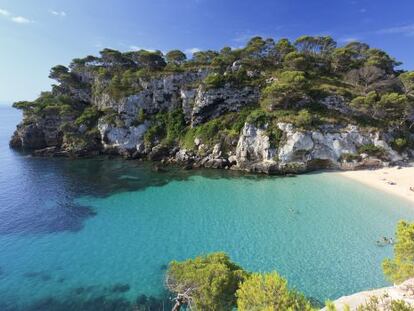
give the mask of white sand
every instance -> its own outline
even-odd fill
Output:
[[[414,192],[410,190],[410,186],[414,188],[414,165],[399,169],[396,167],[388,168],[384,168],[376,170],[371,170],[349,171],[339,172],[338,174],[375,188],[395,195],[408,200],[414,203]]]

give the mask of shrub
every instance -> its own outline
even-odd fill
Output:
[[[355,311],[376,311],[380,310],[389,311],[414,311],[414,308],[405,302],[401,300],[390,300],[385,294],[383,297],[379,297],[375,296],[370,297],[368,301],[356,307]],[[326,311],[339,311],[332,302],[328,302],[326,305]],[[351,311],[350,307],[347,305],[340,310],[347,311]]]
[[[302,109],[304,110],[300,110],[296,118],[296,125],[300,127],[306,128],[311,126],[313,124],[314,120],[313,116],[310,114],[308,110]]]
[[[270,147],[272,148],[276,148],[279,146],[283,136],[283,131],[282,131],[275,125],[271,123],[270,123],[266,131],[266,133],[269,138]]]
[[[260,109],[259,109],[251,112],[248,116],[246,120],[247,123],[254,125],[257,127],[263,127],[268,121],[268,116],[266,112]]]
[[[394,149],[400,152],[404,150],[408,146],[408,142],[407,139],[403,138],[396,138],[391,144]]]
[[[207,89],[213,89],[222,87],[224,85],[225,81],[224,77],[222,75],[215,73],[211,73],[213,74],[209,74],[203,81]]]
[[[173,144],[181,137],[185,127],[184,115],[181,109],[177,109],[166,113],[159,113],[154,117],[152,121],[152,125],[146,132],[144,136],[144,142],[146,146],[150,146],[155,140],[162,140],[167,145]]]
[[[305,76],[304,72],[298,71],[285,71],[279,75],[278,79],[264,89],[262,93],[262,107],[269,110],[273,110],[279,107],[286,109],[292,107],[307,96],[308,88],[308,82]]]
[[[239,285],[245,278],[247,274],[242,268],[230,260],[226,254],[222,253],[214,253],[205,256],[201,256],[181,262],[175,261],[170,263],[167,273],[167,286],[170,291],[174,293],[183,293],[191,289],[189,294],[192,298],[193,305],[197,310],[212,311],[227,311],[232,309],[236,303],[235,293]]]
[[[401,283],[409,278],[414,277],[414,224],[410,224],[406,222],[402,221],[398,223],[396,233],[396,242],[394,246],[394,258],[384,260],[382,265],[384,273],[387,279],[395,283]]]
[[[264,274],[255,273],[248,277],[240,286],[236,293],[237,299],[237,306],[239,311],[266,310],[282,310],[301,311],[312,310],[311,304],[306,299],[303,295],[295,291],[289,289],[287,285],[287,281],[275,272]]]
[[[340,158],[341,161],[350,162],[357,160],[356,161],[362,160],[361,159],[360,155],[351,153],[345,153],[341,155]]]
[[[371,156],[374,156],[379,158],[383,158],[386,154],[384,148],[371,144],[367,144],[358,148],[358,153],[360,154],[365,153]]]
[[[96,107],[92,106],[90,106],[85,109],[79,117],[75,120],[75,124],[79,126],[83,124],[87,126],[87,127],[91,127],[95,126],[101,114],[97,109]]]

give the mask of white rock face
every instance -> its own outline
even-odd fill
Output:
[[[186,122],[190,122],[191,121],[193,106],[194,108],[194,103],[196,95],[196,91],[195,89],[192,89],[188,90],[181,90],[182,107]]]
[[[264,162],[266,165],[275,164],[274,157],[276,154],[276,150],[270,147],[269,137],[266,134],[265,129],[258,129],[253,125],[246,123],[243,129],[238,142],[236,150],[236,159],[237,165],[241,168],[247,167],[253,163]]]
[[[281,166],[292,162],[305,162],[310,159],[308,152],[314,148],[314,144],[311,133],[305,132],[299,132],[295,130],[291,124],[278,123],[279,129],[283,131],[286,136],[285,143],[279,147],[278,156]]]
[[[213,119],[227,112],[233,112],[238,111],[242,108],[257,103],[259,99],[259,92],[257,88],[250,87],[238,88],[227,86],[221,88],[205,90],[202,86],[198,88],[194,101],[194,106],[192,110],[191,118],[192,126],[195,126],[211,119]]]
[[[192,103],[196,93],[194,89],[187,90],[185,86],[191,84],[197,81],[201,81],[209,73],[206,71],[199,72],[192,72],[175,74],[169,75],[159,79],[152,79],[148,81],[141,80],[140,85],[142,90],[133,95],[117,100],[113,99],[109,95],[104,93],[94,97],[93,104],[97,106],[101,110],[110,108],[114,110],[124,118],[124,121],[132,120],[142,108],[147,113],[151,114],[161,111],[167,111],[175,109],[183,105],[183,109],[187,119],[191,119]]]
[[[395,162],[403,160],[403,157],[394,150],[383,140],[379,139],[379,135],[378,134],[374,137],[373,141],[374,145],[380,147],[381,147],[387,152],[390,157],[391,162]]]
[[[311,131],[306,131],[295,128],[292,124],[282,123],[278,123],[278,127],[283,133],[283,137],[280,144],[277,149],[270,148],[270,142],[265,130],[246,123],[243,129],[237,147],[236,152],[237,166],[242,169],[260,164],[265,167],[272,165],[277,165],[278,170],[282,171],[293,166],[297,169],[307,169],[316,161],[323,161],[324,165],[332,167],[340,167],[340,160],[342,155],[347,154],[356,154],[359,147],[368,144],[372,144],[384,148],[391,162],[401,161],[403,158],[396,152],[383,140],[379,139],[379,133],[373,133],[361,131],[358,127],[351,125],[345,128],[339,128],[329,127],[322,129]]]
[[[149,126],[150,125],[146,122],[136,127],[124,127],[120,128],[104,123],[99,123],[98,128],[101,134],[102,143],[105,149],[116,149],[122,152],[138,151],[142,152],[144,148],[143,142],[143,138],[146,131]]]
[[[394,286],[368,291],[361,292],[348,296],[344,296],[333,302],[336,307],[338,311],[342,311],[345,310],[345,306],[349,306],[350,310],[357,310],[357,307],[364,304],[369,301],[372,296],[377,297],[381,302],[378,311],[382,311],[391,310],[386,306],[393,300],[401,300],[414,307],[414,279],[409,279],[400,285]],[[325,311],[328,309],[325,308],[321,311]]]

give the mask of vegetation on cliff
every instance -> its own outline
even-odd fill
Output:
[[[276,122],[289,122],[301,128],[310,128],[323,124],[356,124],[378,128],[391,128],[398,133],[394,145],[401,151],[413,144],[410,138],[413,123],[414,83],[414,73],[396,69],[400,63],[383,51],[359,42],[352,42],[341,47],[329,36],[303,36],[292,42],[287,39],[276,40],[253,37],[244,48],[234,49],[226,47],[218,51],[202,51],[194,53],[190,60],[180,50],[172,50],[165,54],[159,51],[136,51],[122,52],[110,49],[101,50],[99,57],[91,56],[76,59],[67,67],[60,65],[51,68],[50,77],[57,81],[50,92],[44,92],[33,102],[17,102],[13,106],[24,111],[25,124],[35,124],[51,115],[59,116],[59,148],[99,148],[99,144],[91,144],[84,140],[97,139],[96,130],[99,119],[112,121],[117,127],[134,126],[142,123],[146,120],[151,122],[151,127],[145,137],[145,145],[150,148],[158,144],[195,147],[192,141],[195,135],[203,137],[206,142],[228,142],[241,129],[240,124],[260,116],[261,120],[266,120],[269,132],[277,136]],[[137,96],[147,89],[149,84],[160,78],[188,73],[196,74],[202,72],[207,73],[184,83],[183,89],[201,89],[205,91],[221,89],[240,90],[247,87],[260,92],[256,102],[249,103],[238,117],[226,116],[229,111],[241,110],[235,106],[213,116],[211,121],[208,116],[195,124],[185,116],[183,107],[171,107],[170,111],[156,105],[150,109],[142,108],[137,112],[135,122],[126,123],[123,114],[99,105],[100,100],[105,97],[116,103],[130,96]],[[171,94],[165,94],[164,102],[171,100]],[[326,99],[334,100],[334,106]],[[84,132],[91,138],[85,139]]]

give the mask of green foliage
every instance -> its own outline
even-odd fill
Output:
[[[219,119],[215,119],[209,121],[194,128],[189,129],[186,133],[182,142],[185,148],[192,149],[194,148],[194,142],[195,138],[199,138],[204,144],[211,145],[215,144],[220,139],[219,134],[221,126]]]
[[[386,52],[378,49],[371,49],[367,50],[367,52],[368,57],[366,63],[369,66],[374,66],[382,69],[386,72],[389,73],[393,73],[394,71],[394,67],[400,65],[401,63],[396,61],[395,59],[390,57]]]
[[[170,263],[167,273],[167,285],[170,291],[177,293],[183,293],[190,289],[190,296],[192,297],[194,306],[197,310],[212,311],[226,311],[230,310],[235,306],[236,300],[235,293],[239,285],[245,278],[247,274],[242,268],[230,260],[226,254],[222,253],[215,253],[204,256],[201,256],[181,262],[175,261]]]
[[[79,126],[80,125],[85,125],[90,128],[96,125],[96,123],[101,115],[101,112],[97,110],[95,106],[90,106],[85,109],[79,117],[75,120],[75,124]]]
[[[341,161],[350,162],[355,161],[353,160],[359,161],[361,159],[360,155],[351,153],[345,153],[341,155],[340,159]]]
[[[255,273],[249,276],[240,286],[236,293],[237,299],[237,307],[239,311],[275,311],[282,310],[301,311],[314,310],[304,296],[293,290],[289,290],[287,281],[276,272],[271,273],[263,274]]]
[[[351,103],[351,106],[365,113],[370,113],[374,117],[379,119],[386,120],[389,122],[398,124],[403,122],[408,116],[411,110],[412,106],[407,96],[403,94],[393,93],[388,93],[381,95],[374,91],[373,91],[364,96],[359,96],[353,99]]]
[[[224,75],[217,73],[211,73],[205,78],[203,82],[207,89],[216,89],[222,87],[227,83],[231,84],[234,87],[252,86],[255,82],[255,80],[249,77],[245,69],[241,69],[234,72],[227,73]]]
[[[182,144],[193,147],[194,137],[203,136],[206,143],[221,142],[229,137],[233,142],[250,113],[249,121],[260,126],[266,123],[272,145],[276,146],[281,139],[275,122],[290,122],[302,128],[314,127],[322,123],[354,123],[385,128],[392,127],[405,132],[400,137],[408,137],[410,116],[414,106],[414,73],[395,70],[397,62],[385,52],[355,41],[338,48],[332,38],[325,36],[302,36],[292,44],[288,39],[273,40],[254,36],[244,47],[236,49],[225,47],[218,52],[211,50],[196,52],[190,61],[183,52],[178,50],[169,51],[165,56],[159,51],[132,51],[123,53],[112,49],[102,49],[99,57],[91,56],[74,59],[68,67],[60,65],[53,67],[50,72],[50,77],[58,82],[51,91],[43,93],[33,102],[24,101],[15,103],[14,107],[23,110],[27,122],[34,122],[46,115],[55,114],[81,123],[85,122],[93,127],[96,122],[95,112],[91,112],[91,102],[89,98],[98,99],[103,94],[108,94],[116,101],[142,91],[147,81],[176,73],[194,73],[205,69],[210,73],[203,81],[195,80],[179,87],[196,89],[202,83],[208,88],[220,88],[227,84],[235,88],[248,86],[258,88],[261,94],[261,110],[242,113],[238,116],[231,114],[192,129],[187,129],[183,122],[163,113],[158,116],[138,116],[133,125],[142,124],[144,117],[152,119],[153,124],[146,135],[146,141],[149,145],[154,140],[170,143],[178,141]],[[349,102],[356,114],[333,112],[320,104],[321,100],[330,95],[343,95],[347,106]],[[102,113],[111,124],[123,125],[122,118],[113,113]],[[396,139],[392,146],[397,150],[403,150],[410,142]]]
[[[367,145],[363,145],[358,148],[358,153],[361,154],[365,153],[371,156],[375,156],[379,158],[383,158],[384,157],[386,153],[384,149],[382,147],[376,146],[372,144],[365,144]]]
[[[405,119],[410,109],[410,104],[406,95],[395,93],[389,93],[381,96],[381,98],[375,107],[376,112],[381,116],[392,121],[400,121],[401,119]]]
[[[217,73],[214,73],[210,74],[205,78],[203,82],[205,85],[207,89],[212,89],[219,88],[223,86],[224,86],[225,80],[225,78],[221,75]]]
[[[181,140],[181,145],[188,149],[194,149],[195,146],[194,143],[195,138],[199,138],[203,144],[210,146],[214,144],[219,142],[227,137],[234,137],[238,136],[246,121],[249,115],[251,110],[247,108],[237,113],[229,113],[200,125],[193,128],[189,128],[184,135]]]
[[[383,297],[379,297],[375,296],[370,297],[368,301],[356,307],[356,311],[376,311],[380,310],[387,311],[414,311],[414,308],[405,302],[401,300],[390,300],[385,294]],[[326,311],[339,311],[332,302],[327,302],[326,307]],[[340,310],[345,311],[350,311],[350,307],[347,305]]]
[[[166,65],[163,55],[161,51],[154,51],[140,50],[138,51],[131,51],[123,54],[123,56],[133,64],[135,68],[139,69],[143,69],[151,71],[155,71],[162,70]]]
[[[229,47],[224,47],[217,56],[214,57],[210,65],[216,68],[217,68],[221,71],[225,71],[227,67],[232,65],[239,57],[239,53],[238,51],[234,51]]]
[[[400,152],[404,151],[408,146],[408,140],[405,138],[396,138],[391,144],[393,148],[394,149]]]
[[[413,100],[414,98],[414,71],[410,71],[412,72],[408,72],[402,73],[399,77],[399,78],[403,84],[404,85],[405,93],[411,97]]]
[[[138,113],[137,118],[136,118],[139,123],[143,123],[145,121],[146,117],[144,109],[141,108]]]
[[[74,101],[70,96],[62,95],[55,95],[50,92],[42,92],[40,96],[36,100],[32,102],[28,101],[22,101],[14,103],[13,107],[24,111],[26,115],[42,116],[46,114],[67,115],[75,115],[82,111],[85,106]]]
[[[366,303],[361,305],[357,307],[356,311],[376,311],[380,310],[389,311],[414,311],[414,308],[407,304],[403,301],[397,300],[390,300],[386,298],[388,297],[382,297],[372,296]]]
[[[64,131],[63,142],[65,149],[69,152],[75,153],[80,152],[87,150],[95,150],[99,147],[100,135],[99,130],[95,128],[89,130],[82,134],[78,133],[74,128]]]
[[[179,65],[183,63],[187,58],[185,54],[182,51],[178,50],[171,50],[173,51],[169,51],[166,55],[166,59],[167,63],[172,63],[176,65]]]
[[[310,36],[303,36],[298,38],[295,42],[295,46],[298,51],[307,54],[326,54],[332,52],[336,47],[336,43],[331,37],[327,36],[318,36],[314,37]]]
[[[36,106],[35,102],[27,101],[19,101],[14,103],[13,103],[12,107],[18,109],[22,110],[26,110],[27,111],[32,109]]]
[[[261,109],[256,109],[249,114],[246,120],[247,123],[255,125],[257,127],[264,127],[269,121],[269,117],[268,113],[267,113]]]
[[[351,106],[364,112],[369,112],[376,104],[379,100],[380,98],[377,92],[373,91],[364,96],[359,96],[355,98],[351,101]]]
[[[142,75],[142,71],[130,70],[122,71],[122,73],[116,73],[111,79],[108,85],[107,90],[110,95],[115,99],[120,99],[137,93],[142,90],[139,80]]]
[[[299,111],[296,120],[296,125],[300,127],[306,128],[311,126],[313,124],[314,120],[313,116],[312,115],[308,110],[304,109]]]
[[[213,59],[219,55],[220,54],[215,51],[209,50],[205,51],[202,51],[196,52],[193,54],[192,63],[196,65],[209,65],[212,63]]]
[[[276,43],[275,48],[277,52],[277,56],[279,61],[282,61],[285,57],[287,55],[292,52],[295,52],[296,49],[295,48],[289,40],[285,38],[282,38]]]
[[[309,67],[310,65],[308,60],[303,53],[297,52],[298,51],[293,51],[287,54],[286,54],[283,60],[283,64],[286,70],[299,71],[306,71]]]
[[[53,79],[58,81],[62,81],[70,79],[71,75],[70,77],[69,69],[66,67],[62,65],[59,65],[52,67],[48,78]]]
[[[298,102],[303,99],[307,96],[308,86],[308,81],[303,71],[285,71],[278,75],[277,80],[272,83],[265,88],[262,93],[262,106],[266,109],[273,110],[277,107],[282,107],[286,109],[293,106]]]
[[[382,265],[385,276],[391,281],[395,283],[401,283],[409,278],[414,277],[414,225],[403,221],[400,221],[397,226],[396,235],[396,242],[394,246],[394,256],[392,259],[388,259],[384,260]]]
[[[183,113],[181,109],[177,109],[172,111],[164,113],[160,113],[156,114],[152,121],[152,125],[145,133],[144,138],[144,142],[146,146],[150,146],[153,142],[157,140],[167,145],[175,143],[181,136],[184,130],[185,126],[185,122]]]

